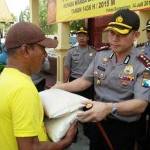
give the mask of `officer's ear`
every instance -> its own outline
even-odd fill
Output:
[[[134,41],[135,41],[139,38],[140,34],[140,32],[139,31],[135,31],[134,34]]]

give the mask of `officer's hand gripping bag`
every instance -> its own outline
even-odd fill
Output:
[[[83,102],[89,101],[88,100],[88,99],[78,95],[65,91],[58,89],[48,89],[50,90],[46,90],[39,93],[41,98],[46,115],[49,119],[50,120],[46,120],[46,126],[49,137],[52,141],[56,142],[60,140],[66,133],[70,126],[70,124],[76,120],[76,116],[78,112],[79,109],[84,107]]]

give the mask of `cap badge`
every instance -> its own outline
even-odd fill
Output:
[[[117,24],[118,23],[122,23],[123,21],[123,17],[122,16],[118,16],[116,19]]]
[[[82,32],[84,32],[85,31],[83,27],[81,27],[79,31]]]

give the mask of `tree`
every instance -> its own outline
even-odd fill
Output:
[[[40,26],[45,34],[52,34],[56,33],[58,29],[57,24],[49,25],[47,23],[47,16],[48,12],[47,14],[48,9],[47,5],[48,7],[48,1],[46,0],[40,0],[39,3],[39,15],[40,19],[39,17],[40,22]]]
[[[72,31],[76,31],[80,29],[80,27],[84,27],[85,25],[85,24],[84,20],[78,20],[70,22],[70,30]]]

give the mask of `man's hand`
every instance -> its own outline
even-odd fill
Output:
[[[77,123],[73,123],[67,132],[65,136],[61,141],[62,143],[63,141],[66,145],[67,148],[73,141],[76,135],[77,131]]]
[[[111,113],[112,109],[112,103],[108,103],[100,102],[93,101],[92,104],[93,105],[92,108],[86,111],[78,113],[78,115],[77,116],[79,121],[84,122],[97,122],[103,120],[105,118],[106,118],[107,115]]]

